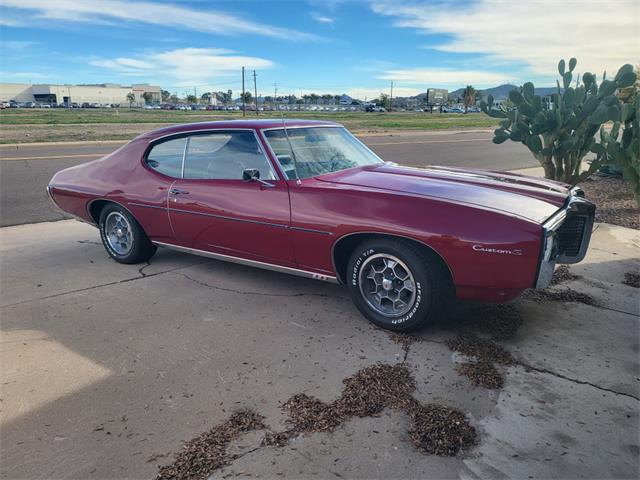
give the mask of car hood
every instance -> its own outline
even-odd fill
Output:
[[[542,223],[564,205],[567,197],[571,193],[569,185],[545,179],[509,173],[474,169],[430,166],[425,168],[405,167],[390,163],[384,163],[323,175],[315,178],[318,180],[341,184],[423,196],[455,203],[470,205],[518,216],[537,223]]]

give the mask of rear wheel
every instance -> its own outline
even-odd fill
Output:
[[[150,259],[155,253],[157,248],[150,241],[141,227],[129,212],[119,205],[113,204],[109,204],[101,210],[99,221],[99,226],[102,242],[106,250],[112,258],[120,263],[127,264],[132,264],[144,262]]]
[[[441,271],[441,267],[420,249],[407,241],[381,238],[364,242],[356,247],[351,257],[348,267],[348,287],[354,303],[365,317],[380,327],[396,331],[410,331],[425,326],[435,319],[445,301],[448,283],[448,279]]]

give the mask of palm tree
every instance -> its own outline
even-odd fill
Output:
[[[463,100],[465,108],[465,113],[469,112],[468,111],[468,107],[471,105],[475,104],[476,91],[473,86],[469,85],[467,85],[464,90],[463,93]]]
[[[129,92],[128,94],[127,92],[126,99],[128,100],[130,109],[135,101],[135,95],[133,92]]]

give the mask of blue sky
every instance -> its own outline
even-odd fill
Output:
[[[188,91],[241,90],[240,66],[257,71],[259,94],[271,95],[277,82],[278,94],[342,93],[371,98],[388,91],[393,79],[395,95],[406,95],[426,91],[427,87],[456,88],[469,84],[479,88],[533,80],[539,87],[555,84],[557,60],[577,56],[579,73],[589,70],[599,75],[605,69],[612,75],[622,63],[640,63],[640,1],[608,0],[606,9],[601,1],[551,1],[461,0],[415,1],[387,0],[237,0],[233,1],[75,0],[0,0],[2,7],[0,18],[2,47],[1,80],[7,82],[58,83],[152,83],[182,95]]]

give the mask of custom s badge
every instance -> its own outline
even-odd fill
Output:
[[[474,244],[472,247],[474,251],[488,253],[504,254],[508,255],[523,256],[523,251],[519,249],[506,249],[490,247],[479,244]]]

